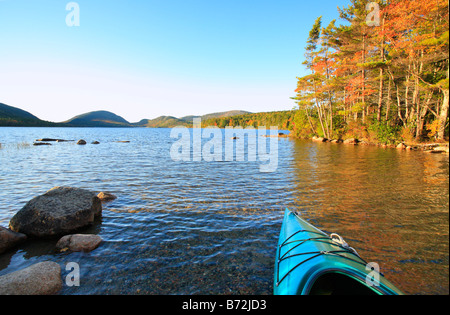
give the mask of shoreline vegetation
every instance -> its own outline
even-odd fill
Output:
[[[303,62],[308,74],[297,78],[295,96],[290,98],[297,104],[293,110],[255,113],[232,111],[199,116],[188,116],[180,118],[163,116],[150,120],[145,118],[136,123],[131,123],[113,113],[100,111],[80,115],[61,123],[46,122],[25,111],[0,103],[0,126],[83,127],[136,127],[169,128],[180,126],[192,127],[193,118],[202,118],[202,126],[231,127],[242,127],[277,126],[281,130],[289,130],[292,137],[302,139],[331,139],[337,142],[355,139],[361,144],[374,144],[379,146],[412,148],[448,146],[449,128],[449,22],[448,1],[400,0],[370,2],[376,5],[376,10],[366,7],[368,1],[352,0],[347,7],[338,8],[337,19],[330,22],[325,28],[322,24],[322,16],[316,19],[309,33]]]
[[[388,2],[376,2],[379,9],[376,19],[368,20],[367,1],[353,0],[348,7],[338,8],[339,21],[333,20],[327,27],[322,27],[322,17],[317,18],[310,32],[306,45],[304,62],[309,74],[297,78],[296,101],[298,110],[291,120],[293,132],[299,137],[348,138],[365,139],[370,142],[392,145],[400,143],[443,142],[448,139],[449,75],[449,24],[448,2],[441,0],[431,2],[412,0],[397,0]]]
[[[297,78],[296,96],[291,98],[298,104],[293,111],[249,114],[217,119],[205,120],[204,125],[223,128],[227,126],[240,127],[276,126],[291,131],[291,137],[326,142],[338,142],[373,145],[411,150],[418,149],[433,152],[448,152],[449,120],[449,21],[448,2],[443,0],[431,2],[413,0],[377,1],[378,15],[368,21],[367,1],[353,0],[348,7],[338,8],[339,22],[333,19],[327,27],[322,27],[322,17],[318,17],[311,29],[305,50],[304,62],[309,74]]]
[[[425,151],[435,153],[449,153],[448,130],[448,123],[445,132],[445,140],[439,140],[433,132],[427,129],[430,132],[422,135],[419,139],[407,136],[403,132],[392,133],[388,139],[370,131],[371,127],[370,122],[365,124],[354,125],[354,128],[346,128],[335,134],[335,137],[331,138],[324,137],[319,129],[315,134],[308,129],[297,128],[295,123],[302,114],[301,110],[297,110],[253,113],[247,113],[239,115],[234,115],[222,117],[214,117],[214,114],[206,115],[206,119],[202,121],[202,128],[206,128],[210,126],[217,127],[222,129],[228,127],[240,127],[244,128],[251,127],[256,128],[264,126],[278,126],[278,130],[289,130],[289,134],[280,133],[275,136],[280,138],[287,137],[295,139],[311,140],[317,142],[358,145],[364,145],[377,146],[383,148],[394,148],[408,150],[414,150]],[[35,141],[32,145],[50,145],[52,141],[61,142],[71,141],[76,142],[75,140],[67,140],[42,138]],[[192,127],[192,123],[186,120],[182,124],[178,121],[172,124],[156,127],[145,127],[148,128],[172,128],[181,126],[188,127]],[[39,126],[33,125],[33,127],[61,127],[61,124]],[[141,126],[115,126],[118,127],[143,127]],[[201,116],[189,116],[190,119]],[[96,141],[91,144],[100,144]],[[101,128],[107,126],[94,126]],[[75,127],[73,126],[63,126],[66,127]]]
[[[58,123],[45,121],[21,109],[0,103],[0,127],[83,127],[156,128],[193,127],[193,118],[201,118],[203,127],[211,126],[219,128],[234,127],[251,128],[278,126],[279,131],[288,130],[289,134],[282,132],[267,137],[306,139],[319,143],[371,146],[401,150],[449,154],[449,16],[447,0],[398,0],[373,2],[379,9],[368,10],[367,1],[351,0],[349,5],[338,9],[338,19],[323,27],[321,16],[316,19],[309,33],[303,63],[309,73],[297,78],[295,96],[290,98],[297,104],[293,110],[255,113],[233,111],[178,118],[170,116],[163,116],[150,120],[145,118],[134,124],[111,112],[101,111],[86,113]],[[98,248],[103,241],[99,235],[75,234],[84,228],[95,224],[102,214],[102,204],[118,198],[110,193],[89,191],[71,187],[57,187],[31,200],[11,219],[8,228],[0,226],[0,255],[31,239],[48,238],[59,239],[53,253],[76,252],[88,253]],[[0,277],[0,294],[57,294],[62,288],[61,267],[57,263],[45,261]],[[87,145],[86,141],[44,138],[35,140],[32,146],[50,146],[52,142],[73,142],[79,145]],[[28,142],[16,146],[29,147]],[[130,143],[127,139],[115,143]],[[55,209],[54,204],[62,205]]]
[[[296,96],[291,98],[297,103],[295,110],[290,111],[241,115],[227,118],[206,120],[204,124],[223,128],[227,126],[277,126],[290,131],[292,137],[327,142],[346,142],[404,149],[420,149],[428,151],[448,151],[449,123],[449,24],[448,1],[438,0],[433,3],[413,0],[378,2],[379,10],[377,20],[367,21],[368,12],[365,1],[353,0],[348,7],[338,8],[339,23],[335,19],[326,27],[322,27],[322,17],[318,17],[311,29],[305,50],[304,62],[309,74],[297,78]]]

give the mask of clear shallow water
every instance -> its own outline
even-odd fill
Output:
[[[61,294],[272,294],[274,257],[284,209],[288,207],[301,212],[304,218],[326,231],[339,233],[368,261],[377,262],[387,278],[408,294],[448,294],[449,252],[448,248],[449,164],[448,156],[370,147],[316,143],[282,138],[278,140],[278,167],[275,173],[260,173],[260,162],[173,162],[169,150],[176,139],[170,139],[170,129],[48,128],[0,128],[0,225],[7,227],[10,219],[29,200],[56,186],[73,186],[98,191],[108,191],[117,195],[118,199],[104,206],[102,219],[85,232],[100,234],[104,241],[99,248],[90,253],[54,253],[55,241],[30,241],[0,256],[0,276],[41,261],[50,260],[60,263],[66,277],[65,263],[79,262],[81,274],[81,287],[64,287]],[[55,143],[51,146],[33,147],[32,141],[42,137],[92,141],[99,140],[101,145],[79,146],[72,142]],[[115,143],[119,140],[129,140],[131,143]]]

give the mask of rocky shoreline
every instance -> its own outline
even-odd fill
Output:
[[[0,227],[0,255],[31,239],[48,238],[59,238],[55,248],[55,252],[89,252],[100,246],[102,239],[99,235],[73,234],[93,224],[95,219],[102,215],[102,202],[115,200],[115,195],[103,192],[97,194],[84,189],[69,187],[55,187],[44,194],[31,199],[10,221],[9,228]],[[48,261],[36,264],[29,267],[0,277],[0,295],[35,295],[56,294],[62,288],[61,269],[57,263]]]
[[[339,144],[356,145],[362,145],[375,146],[383,148],[393,148],[401,150],[416,151],[422,151],[432,153],[444,153],[449,154],[449,143],[411,143],[401,142],[395,145],[393,145],[369,142],[365,140],[361,140],[354,138],[350,138],[345,140],[341,139],[333,139],[331,140],[326,138],[314,136],[311,140],[315,142],[326,142]]]
[[[400,142],[396,144],[390,144],[371,142],[364,139],[361,140],[356,138],[340,139],[342,138],[334,139],[327,139],[327,138],[315,136],[311,138],[301,138],[307,140],[311,140],[314,142],[333,143],[338,144],[355,145],[370,146],[374,146],[384,148],[390,148],[402,150],[413,151],[421,151],[431,153],[440,153],[449,154],[449,143],[416,143]],[[280,133],[276,135],[263,135],[263,137],[285,138],[289,138],[298,139],[291,134]]]

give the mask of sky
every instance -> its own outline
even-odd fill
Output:
[[[244,110],[252,112],[262,112],[292,109],[296,104],[289,98],[295,95],[296,77],[307,74],[303,66],[304,50],[310,30],[317,16],[323,16],[323,27],[338,16],[337,8],[348,5],[348,0],[134,0],[123,1],[111,0],[77,0],[79,25],[69,26],[77,21],[74,17],[77,11],[67,5],[69,0],[0,0],[0,102],[26,110],[44,120],[60,122],[80,114],[97,110],[111,111],[131,122],[159,117],[164,115],[179,117],[232,110]]]

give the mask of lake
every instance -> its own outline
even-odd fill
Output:
[[[266,142],[277,141],[277,168],[270,172],[262,172],[260,160],[228,161],[174,161],[170,153],[176,139],[170,137],[171,129],[119,128],[0,128],[0,226],[7,227],[10,219],[31,199],[56,186],[70,186],[114,193],[119,199],[104,205],[102,218],[84,232],[99,234],[105,241],[92,253],[55,253],[56,240],[30,240],[0,256],[0,276],[47,259],[60,263],[64,277],[69,273],[64,266],[71,261],[80,265],[80,287],[63,286],[62,294],[273,294],[273,269],[277,242],[285,208],[296,210],[308,221],[328,233],[339,233],[367,261],[378,263],[382,274],[407,294],[449,294],[449,159],[447,155],[364,146],[357,146],[296,140],[285,138],[268,138]],[[89,143],[82,147],[72,142],[55,143],[51,146],[32,146],[33,141],[43,137],[75,140],[84,139]],[[246,145],[244,154],[248,157],[250,146]],[[94,140],[99,141],[98,145],[89,144]]]

